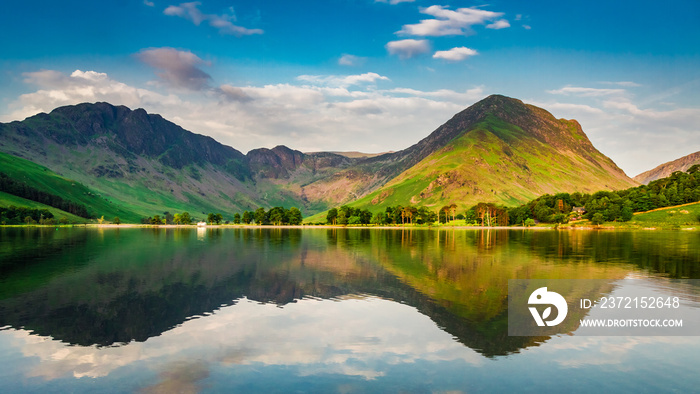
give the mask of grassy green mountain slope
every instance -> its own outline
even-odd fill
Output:
[[[87,221],[86,219],[47,205],[12,195],[4,192],[0,192],[0,207],[8,207],[12,206],[19,207],[24,207],[34,209],[46,209],[53,214],[56,221],[60,220],[62,218],[66,218],[71,223],[83,223]],[[108,219],[110,222],[113,217]]]
[[[96,192],[73,180],[65,178],[44,167],[27,160],[0,152],[0,171],[17,181],[23,182],[29,186],[73,202],[85,205],[91,215],[97,217],[104,216],[108,221],[118,215],[122,220],[133,221],[138,221],[140,216],[133,212],[118,201],[113,201],[105,198]],[[88,220],[48,206],[4,193],[0,197],[0,204],[7,206],[13,205],[35,208],[47,208],[58,217],[65,216],[71,221],[84,222]]]
[[[360,199],[354,206],[380,206],[400,204],[416,204],[433,205],[453,202],[465,206],[478,201],[489,201],[511,204],[522,203],[545,192],[568,191],[591,191],[629,187],[636,184],[607,157],[595,149],[576,121],[558,120],[545,110],[505,96],[492,95],[459,113],[424,139],[404,150],[367,159],[332,176],[306,186],[305,193],[338,205]]]
[[[576,121],[556,119],[545,110],[502,96],[491,96],[456,116],[442,128],[463,129],[449,134],[454,137],[376,190],[347,205],[378,211],[388,206],[413,204],[438,208],[454,203],[462,210],[480,202],[493,202],[512,206],[525,202],[545,193],[570,192],[594,192],[600,190],[623,189],[636,185],[611,160],[595,149]],[[472,121],[457,121],[455,125],[450,123],[462,117]]]

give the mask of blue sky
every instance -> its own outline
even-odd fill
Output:
[[[203,0],[198,2],[124,0],[95,2],[75,1],[6,2],[0,17],[5,33],[0,36],[0,121],[16,120],[63,105],[85,102],[106,101],[158,113],[192,131],[211,136],[242,151],[281,144],[304,151],[331,150],[356,150],[372,152],[402,149],[424,137],[456,113],[492,93],[508,95],[545,108],[559,118],[577,118],[596,147],[632,175],[700,149],[700,1],[648,1],[500,1],[490,2],[414,0],[230,1]]]

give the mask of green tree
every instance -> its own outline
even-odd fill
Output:
[[[377,212],[372,218],[372,223],[377,225],[381,225],[386,224],[386,214],[382,212]]]
[[[327,223],[330,224],[335,225],[337,222],[338,212],[337,208],[333,208],[328,211],[326,219],[327,219]]]
[[[264,208],[260,206],[254,213],[254,220],[256,225],[260,225],[267,224],[267,214]]]
[[[419,224],[429,224],[435,222],[437,219],[437,214],[426,207],[422,206],[417,209],[416,213],[415,222]]]
[[[397,224],[402,223],[403,219],[402,218],[403,210],[403,206],[399,205],[396,205],[398,206],[392,208],[392,210],[391,219],[392,223]]]
[[[274,207],[269,211],[268,216],[270,222],[275,225],[279,225],[286,224],[287,220],[286,219],[286,213],[284,208],[282,207]]]
[[[626,222],[631,220],[633,216],[633,212],[632,209],[631,204],[629,205],[625,204],[621,210],[620,217],[621,221]]]
[[[233,223],[236,224],[240,224],[241,222],[241,215],[239,213],[235,213],[233,217]]]
[[[387,207],[385,210],[384,219],[383,224],[386,224],[395,223],[393,218],[394,214],[394,209],[391,207]]]
[[[347,210],[339,210],[336,222],[341,225],[347,225],[348,223],[348,219],[349,219],[346,215]]]
[[[597,225],[599,225],[603,223],[604,221],[604,217],[602,213],[598,212],[594,214],[591,219],[592,224]]]
[[[449,211],[451,215],[453,222],[456,218],[455,217],[457,210],[457,205],[453,203],[449,207]]]
[[[216,215],[213,213],[209,213],[207,216],[207,222],[210,224],[214,224],[216,220]]]
[[[297,208],[295,207],[291,207],[289,211],[288,217],[290,226],[291,225],[299,225],[301,224],[303,219],[301,211]]]
[[[251,212],[250,212],[246,210],[246,211],[243,212],[242,218],[242,222],[245,224],[250,224],[253,218]]]
[[[186,224],[187,225],[191,224],[192,220],[192,219],[189,213],[185,211],[180,216],[181,225],[182,224]]]
[[[568,216],[562,213],[558,213],[553,215],[552,216],[552,222],[560,224],[563,224],[568,222]]]
[[[526,227],[530,227],[535,225],[535,223],[534,219],[530,218],[526,218],[523,223]]]
[[[119,217],[117,216],[118,217],[114,217],[113,222],[114,224],[119,225],[121,222]]]
[[[367,209],[363,209],[359,214],[359,216],[361,220],[361,224],[365,224],[365,225],[370,223],[372,218],[372,213]]]
[[[338,214],[339,218],[338,222],[341,224],[347,224],[347,221],[350,217],[355,216],[359,216],[356,211],[360,211],[346,205],[342,205],[338,210]],[[341,223],[340,216],[343,215],[346,221],[345,223]]]

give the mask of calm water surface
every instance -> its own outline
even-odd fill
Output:
[[[700,278],[700,232],[629,232],[486,230],[247,229],[62,229],[0,228],[0,236],[0,392],[267,392],[408,392],[423,393],[446,392],[692,392],[700,388],[700,337],[594,337],[571,334],[551,337],[508,337],[507,332],[507,279],[547,278],[629,278],[662,283],[669,278]]]

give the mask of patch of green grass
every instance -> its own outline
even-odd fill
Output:
[[[630,223],[646,227],[676,228],[700,226],[700,221],[697,219],[700,214],[700,202],[696,204],[676,207],[670,207],[660,210],[634,215]]]
[[[75,181],[60,176],[49,169],[27,160],[0,152],[0,167],[4,173],[18,181],[24,182],[28,185],[51,194],[56,195],[68,200],[85,205],[90,213],[98,217],[112,218],[118,216],[125,221],[137,221],[139,216],[116,203],[108,200],[93,190]]]
[[[9,206],[24,207],[36,209],[47,209],[53,214],[57,223],[60,218],[66,218],[69,222],[76,223],[82,223],[89,222],[89,219],[83,218],[50,206],[2,192],[0,192],[0,206],[9,207]],[[106,218],[107,220],[111,220],[112,218]]]

